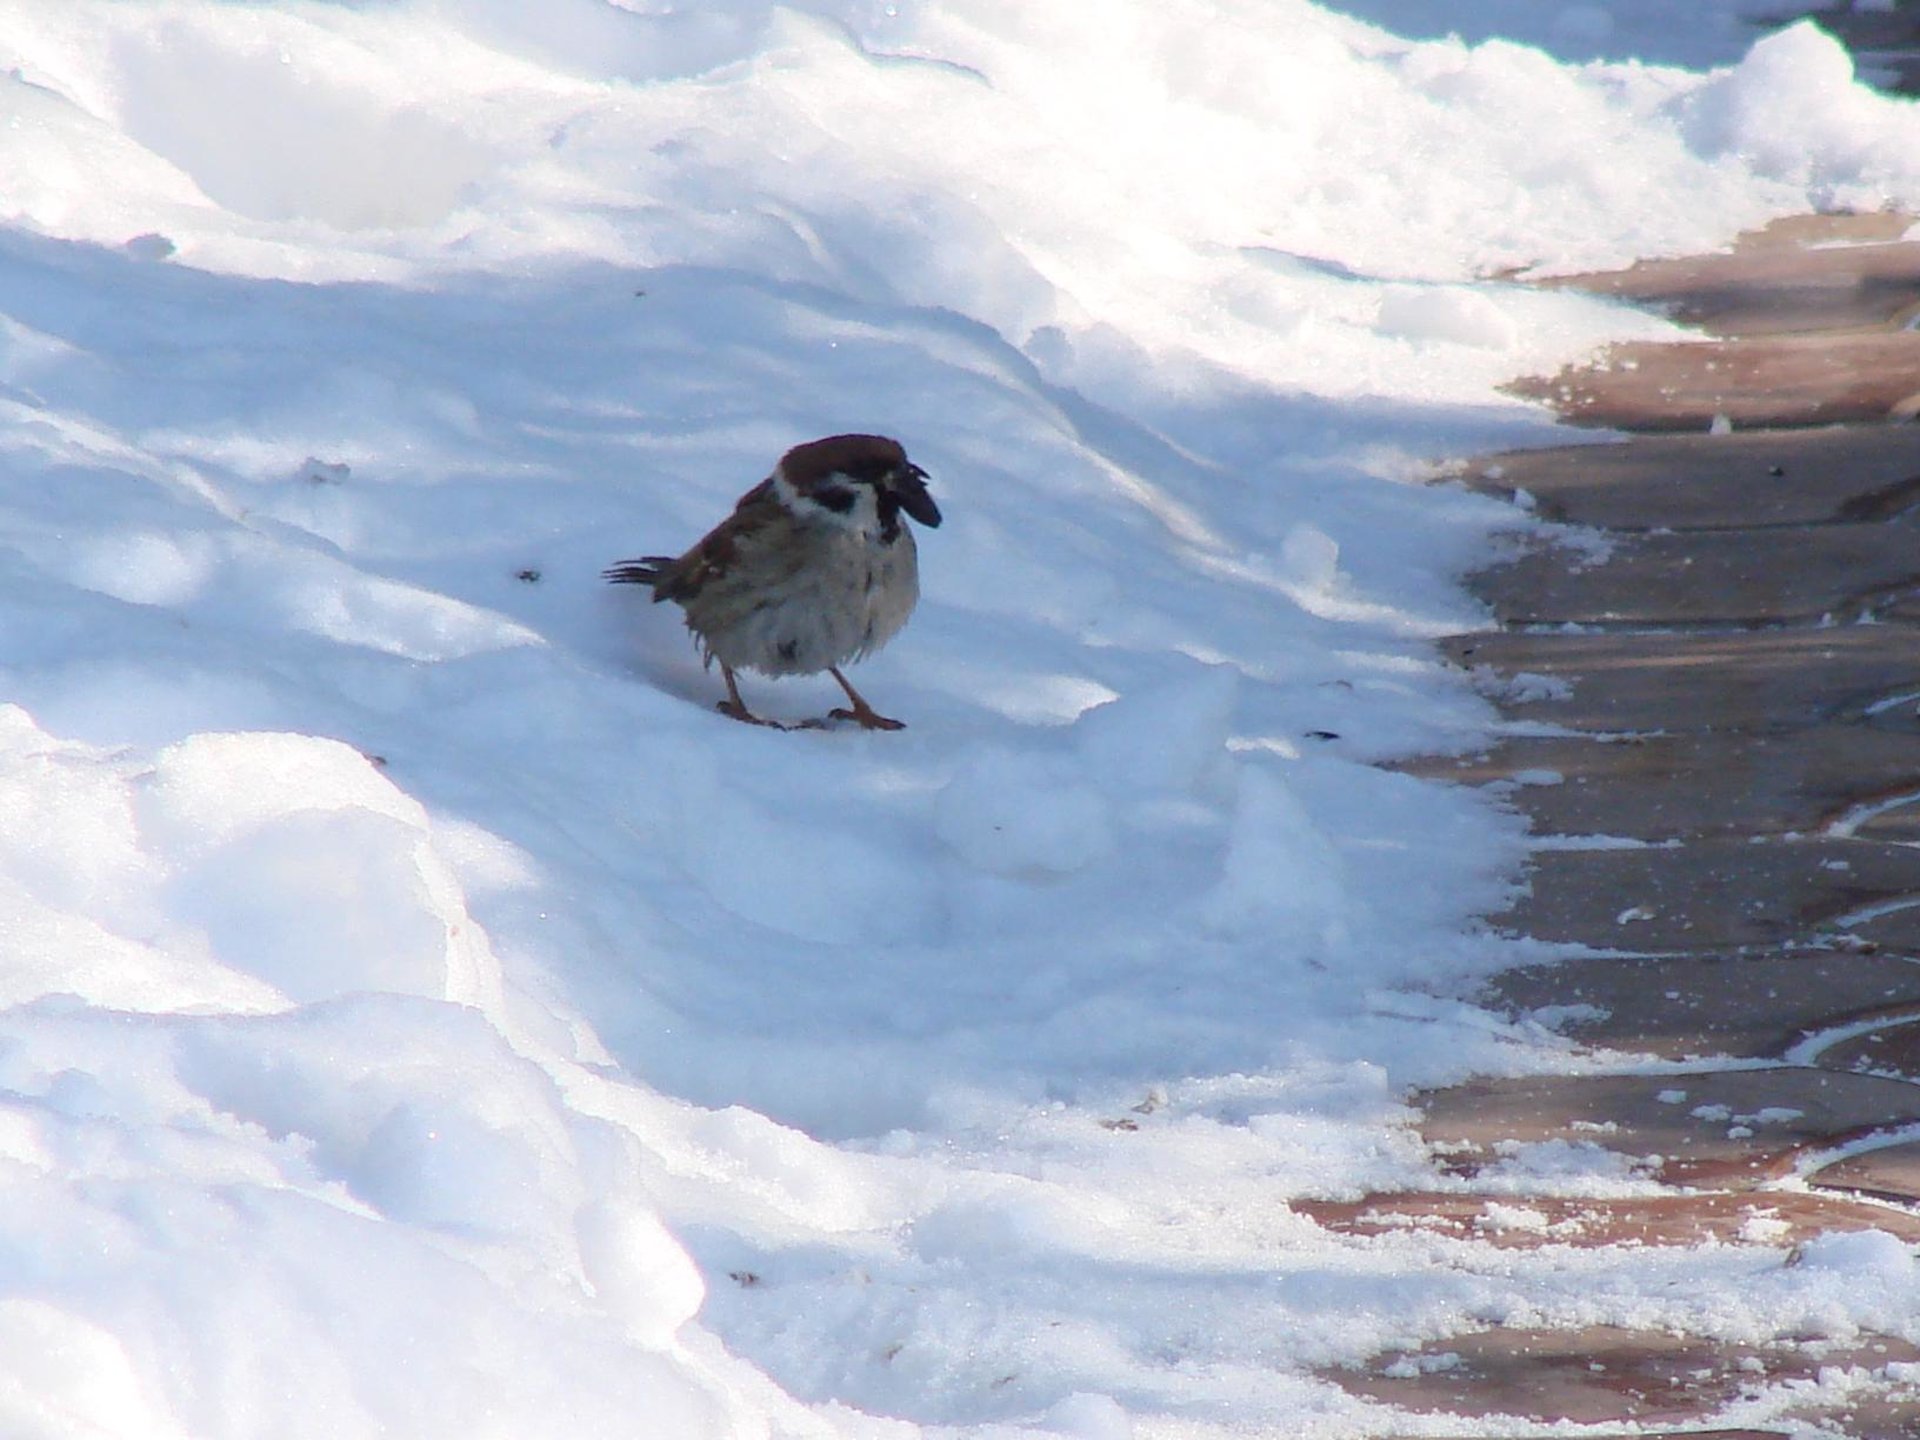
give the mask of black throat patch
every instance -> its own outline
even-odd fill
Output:
[[[887,487],[879,487],[876,495],[879,524],[879,537],[883,543],[891,543],[896,540],[900,532],[899,516],[902,508],[898,496]]]

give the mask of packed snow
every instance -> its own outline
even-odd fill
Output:
[[[1915,1261],[1883,1235],[1695,1250],[1527,1254],[1429,1237],[1331,1238],[1288,1202],[1447,1183],[1411,1130],[1413,1085],[1580,1061],[1541,1028],[1503,1024],[1459,997],[1528,947],[1487,933],[1528,843],[1498,798],[1407,778],[1376,762],[1473,745],[1493,711],[1430,642],[1482,620],[1457,581],[1523,514],[1426,480],[1450,457],[1561,438],[1498,385],[1666,323],[1523,278],[1710,246],[1806,208],[1920,205],[1920,115],[1858,83],[1842,49],[1810,24],[1757,40],[1740,4],[1442,4],[1215,0],[630,3],[490,0],[0,0],[0,1184],[0,1432],[27,1437],[649,1436],[1152,1440],[1373,1434],[1380,1415],[1320,1372],[1489,1323],[1672,1325],[1740,1341],[1874,1326],[1920,1339]],[[793,442],[846,429],[899,435],[948,516],[921,544],[924,600],[905,634],[854,678],[904,733],[759,730],[728,721],[673,609],[598,582],[604,564],[691,544]],[[1592,1147],[1521,1147],[1502,1172],[1515,1196],[1630,1191],[1645,1179]],[[791,722],[838,703],[831,681],[744,679],[750,705]]]

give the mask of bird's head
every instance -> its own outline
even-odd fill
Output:
[[[927,527],[938,527],[943,517],[927,488],[927,473],[909,460],[899,441],[877,435],[847,434],[807,442],[788,451],[774,471],[777,492],[783,483],[794,497],[790,504],[811,506],[824,515],[862,529],[876,524],[884,539],[897,534],[900,511]]]

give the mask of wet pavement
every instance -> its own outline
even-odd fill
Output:
[[[1506,723],[1485,754],[1428,758],[1405,769],[1495,791],[1529,819],[1539,845],[1513,909],[1488,923],[1518,936],[1575,947],[1567,959],[1508,972],[1483,997],[1491,1007],[1558,1028],[1586,1048],[1583,1073],[1486,1079],[1415,1097],[1436,1163],[1436,1191],[1295,1207],[1332,1231],[1358,1238],[1417,1234],[1510,1247],[1748,1246],[1765,1263],[1795,1264],[1798,1246],[1822,1232],[1876,1230],[1920,1246],[1920,429],[1906,425],[1920,406],[1920,250],[1901,216],[1808,218],[1777,226],[1720,256],[1660,262],[1565,282],[1661,307],[1706,331],[1700,343],[1626,346],[1518,390],[1552,403],[1569,423],[1629,430],[1631,438],[1476,459],[1454,478],[1564,525],[1474,580],[1498,624],[1443,647],[1495,700]],[[1502,1433],[1544,1435],[1568,1420],[1638,1434],[1920,1436],[1920,1347],[1895,1334],[1801,1335],[1745,1346],[1661,1329],[1532,1330],[1466,1322],[1457,1336],[1330,1377],[1410,1417],[1381,1435],[1445,1433],[1438,1417],[1504,1417]],[[1611,1152],[1648,1193],[1604,1200],[1519,1192],[1503,1161],[1522,1146],[1557,1141]]]

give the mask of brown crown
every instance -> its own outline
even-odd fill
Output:
[[[890,467],[906,463],[905,451],[899,442],[888,437],[864,434],[845,434],[827,437],[795,446],[782,457],[780,469],[790,482],[798,484],[837,472],[848,473],[850,467],[861,461],[878,461]]]

